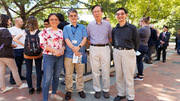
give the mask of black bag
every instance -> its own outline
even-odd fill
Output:
[[[38,31],[40,30],[36,31],[35,35],[31,35],[29,31],[30,30],[25,29],[25,32],[28,34],[26,36],[24,49],[25,55],[30,56],[36,56],[40,55],[42,50],[41,51],[40,44],[40,40],[38,34],[40,31]]]

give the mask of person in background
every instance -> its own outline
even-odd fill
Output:
[[[163,51],[163,56],[162,54],[163,58],[163,61],[161,62],[165,63],[166,61],[166,52],[167,46],[169,46],[170,32],[168,32],[168,27],[166,26],[163,27],[163,31],[161,34],[160,32],[159,39],[158,38],[159,42],[157,53],[157,57],[156,61],[159,61],[160,59],[161,51]]]
[[[51,27],[48,21],[48,19],[46,19],[45,18],[44,23],[45,28],[47,28]]]
[[[49,28],[47,28],[40,32],[39,36],[40,38],[40,45],[43,50],[43,82],[42,86],[43,96],[43,101],[48,101],[49,89],[51,81],[52,78],[52,92],[51,96],[50,96],[52,100],[54,99],[59,100],[63,100],[63,98],[56,94],[59,82],[59,78],[63,64],[63,56],[65,48],[64,44],[63,35],[63,31],[57,27],[59,23],[59,20],[56,14],[57,13],[51,13],[48,17],[49,24],[52,26]]]
[[[116,11],[116,18],[119,23],[116,26],[112,31],[112,45],[114,45],[114,51],[113,53],[115,66],[116,72],[116,78],[118,94],[117,95],[114,99],[114,101],[120,101],[125,98],[129,99],[127,100],[130,101],[134,101],[135,96],[134,87],[134,80],[133,78],[135,70],[136,60],[136,55],[135,51],[137,51],[140,42],[139,37],[139,35],[136,26],[133,25],[128,23],[126,20],[126,19],[128,15],[128,11],[124,8],[118,8]]]
[[[113,52],[112,45],[110,43],[109,45],[111,52],[110,51],[111,55],[110,53],[111,57],[112,58],[110,58],[112,62],[113,58]],[[103,20],[110,22],[108,17],[103,17]],[[110,73],[110,77],[114,77],[116,75],[114,75]]]
[[[26,67],[26,77],[28,85],[29,91],[29,95],[32,95],[33,94],[35,90],[32,84],[32,73],[33,63],[33,59],[35,62],[36,67],[37,81],[37,94],[40,94],[42,90],[41,86],[42,76],[42,52],[40,52],[38,51],[38,47],[41,50],[39,43],[39,39],[38,35],[40,31],[39,31],[37,19],[33,16],[31,16],[27,19],[26,26],[27,29],[22,32],[24,33],[21,33],[15,36],[13,39],[15,42],[25,47],[24,50],[24,55]],[[37,49],[36,51],[39,52],[39,53],[37,56],[36,52],[34,52],[31,54],[27,53],[30,52],[26,49],[29,49],[28,44],[30,47],[33,45],[29,44],[31,39],[32,39],[32,38],[36,40],[35,45],[37,45],[37,47],[32,47]],[[23,39],[27,42],[23,42],[26,44],[21,43],[20,39],[21,37],[25,37]]]
[[[71,99],[71,95],[73,88],[73,75],[74,67],[76,70],[76,88],[81,98],[85,98],[86,96],[84,92],[84,88],[83,73],[85,65],[86,64],[78,63],[73,63],[73,56],[75,53],[75,56],[80,56],[80,54],[84,54],[85,52],[85,48],[84,46],[87,40],[87,31],[85,26],[78,23],[77,24],[78,16],[78,12],[73,8],[72,8],[68,10],[68,17],[70,21],[70,24],[64,27],[63,34],[65,40],[66,46],[65,57],[64,61],[66,73],[65,75],[65,79],[66,89],[65,87],[66,93],[65,98],[66,100],[70,100]]]
[[[93,87],[95,91],[94,97],[96,98],[100,98],[101,96],[101,89],[103,92],[104,98],[108,98],[110,97],[109,93],[110,85],[110,76],[109,78],[110,72],[110,51],[109,44],[112,40],[112,36],[111,33],[112,29],[111,24],[107,21],[105,21],[102,19],[103,9],[100,5],[96,5],[92,7],[92,13],[95,19],[95,21],[91,22],[87,27],[88,38],[88,42],[90,45],[90,51],[89,49],[90,55],[90,62],[92,73],[93,83]],[[101,67],[102,75],[103,87],[101,88],[99,80],[100,74],[100,69]]]
[[[148,41],[151,34],[151,29],[150,31],[149,23],[150,17],[142,17],[139,23],[141,27],[141,28],[138,29],[139,34],[140,38],[140,45],[138,49],[138,50],[141,54],[138,56],[137,57],[137,66],[138,72],[134,78],[134,80],[137,80],[142,81],[144,77],[143,72],[144,67],[142,61],[143,58],[146,53],[147,53],[148,49]]]
[[[13,87],[5,86],[5,78],[6,66],[8,66],[12,72],[12,76],[13,76],[15,81],[18,86],[18,90],[19,89],[27,88],[28,87],[26,83],[22,83],[22,82],[19,75],[17,66],[16,65],[14,58],[13,49],[14,48],[18,46],[14,44],[12,44],[12,38],[11,34],[7,28],[11,23],[10,17],[6,15],[2,14],[0,16],[0,89],[1,87],[0,93],[4,93],[13,89]]]
[[[180,29],[178,29],[176,34],[175,37],[175,51],[177,49],[178,43],[178,37],[177,36],[179,31],[180,33]]]
[[[18,72],[20,76],[21,80],[25,80],[27,79],[23,76],[22,75],[21,71],[22,73],[22,65],[24,60],[24,56],[23,54],[24,50],[24,46],[21,45],[17,43],[14,43],[18,46],[17,47],[13,49],[14,55],[15,53],[15,58],[16,64],[18,68]],[[24,31],[20,28],[22,27],[24,23],[22,19],[20,18],[16,18],[15,21],[15,26],[14,26],[10,28],[9,27],[10,34],[11,32],[12,37],[14,37],[19,34],[23,32]],[[11,85],[15,84],[14,77],[13,79],[12,73],[11,71],[10,76],[10,84],[13,84]],[[24,38],[23,37],[18,40],[21,41],[22,44],[24,42]]]
[[[147,52],[145,56],[145,63],[150,64],[152,64],[152,62],[151,59],[152,61],[151,55],[153,46],[155,45],[155,40],[156,42],[158,35],[157,37],[157,33],[155,29],[154,30],[154,25],[150,24],[149,26],[151,31],[151,34],[148,41],[148,48]]]
[[[177,33],[177,37],[176,35],[177,39],[177,54],[180,55],[179,48],[180,50],[180,28]]]
[[[58,28],[62,30],[63,30],[64,27],[69,24],[68,22],[64,20],[64,15],[60,13],[57,13],[57,15],[59,19],[60,23],[58,24]],[[64,61],[64,57],[63,59],[63,65],[64,75],[65,73]],[[62,83],[60,84],[65,85],[65,80],[64,80],[60,82]],[[63,54],[63,56],[64,56],[64,55]]]

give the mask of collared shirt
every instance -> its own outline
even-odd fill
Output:
[[[74,46],[78,46],[81,42],[83,39],[83,37],[88,37],[87,35],[87,31],[85,26],[77,23],[77,24],[78,25],[74,26],[71,24],[65,26],[63,30],[64,41],[65,39],[69,39]],[[73,52],[71,48],[66,44],[65,57],[72,58],[73,58]],[[85,48],[84,46],[78,51],[81,53],[85,53]]]
[[[59,31],[54,31],[50,28],[46,28],[48,29],[45,29],[39,33],[40,43],[41,48],[44,50],[43,53],[44,54],[50,55],[54,55],[52,52],[48,51],[45,50],[46,45],[47,45],[52,48],[57,49],[59,49],[63,47],[63,33],[61,29],[57,30]]]
[[[133,25],[126,22],[127,23],[123,26],[121,27],[118,23],[117,25],[114,29],[113,27],[112,34],[112,42],[115,48],[116,47],[131,48],[135,50],[136,52],[138,48],[140,43],[140,38],[136,27]]]
[[[102,20],[101,23],[102,24],[98,24],[96,23],[98,22],[94,21],[90,23],[89,24],[87,27],[88,38],[89,38],[91,44],[107,44],[109,43],[109,39],[113,38],[112,37],[111,33],[112,29],[111,24],[107,21]]]

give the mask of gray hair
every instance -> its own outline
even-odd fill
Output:
[[[79,13],[75,10],[77,9],[71,8],[70,8],[67,13],[68,13],[68,17],[70,12],[75,12],[77,14]]]

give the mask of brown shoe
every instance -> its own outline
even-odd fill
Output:
[[[109,98],[110,97],[109,92],[104,92],[103,90],[104,98]]]
[[[86,98],[86,96],[84,92],[85,91],[81,91],[80,90],[79,95],[81,98]]]
[[[100,98],[101,96],[101,92],[97,92],[94,94],[95,98]]]
[[[66,100],[70,100],[71,98],[71,92],[66,92],[65,99]]]

